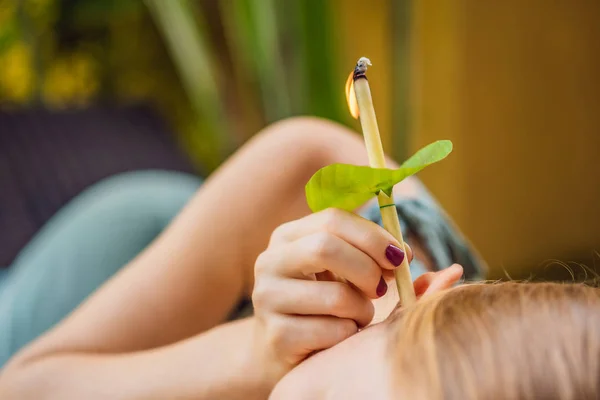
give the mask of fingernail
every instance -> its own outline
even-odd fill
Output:
[[[376,291],[377,296],[380,297],[384,296],[386,294],[388,287],[383,277],[381,277],[378,285]]]
[[[405,257],[405,252],[401,249],[391,244],[387,246],[385,253],[387,258],[394,266],[398,266],[401,265]]]

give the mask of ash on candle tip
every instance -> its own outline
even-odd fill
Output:
[[[361,57],[357,62],[357,67],[361,68],[363,71],[361,72],[365,72],[367,70],[368,66],[372,66],[372,64],[369,58],[365,57]]]
[[[355,80],[362,77],[366,78],[365,74],[367,70],[368,66],[372,65],[370,60],[366,57],[361,57],[357,62],[353,75],[354,79]]]

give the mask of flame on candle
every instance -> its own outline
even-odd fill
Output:
[[[345,86],[346,98],[350,113],[355,119],[359,119],[359,108],[354,89],[354,78],[353,80],[354,71],[351,71],[349,75]]]

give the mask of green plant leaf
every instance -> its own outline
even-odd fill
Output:
[[[420,150],[407,160],[397,169],[381,169],[343,164],[334,164],[323,168],[315,173],[306,186],[306,196],[308,204],[314,213],[330,207],[353,211],[381,191],[390,194],[394,185],[408,177],[417,173],[426,167],[443,159],[452,151],[452,142],[448,140],[442,140],[430,144]]]
[[[166,0],[144,0],[155,23],[164,40],[180,78],[184,89],[197,118],[197,124],[203,128],[196,131],[202,136],[194,139],[191,143],[201,143],[202,147],[198,146],[197,150],[201,153],[208,169],[213,170],[229,154],[232,144],[229,121],[226,117],[224,94],[220,89],[219,82],[223,80],[219,77],[218,59],[214,45],[210,40],[208,25],[203,19],[203,15],[199,13],[194,13],[193,3],[189,0],[170,1]]]

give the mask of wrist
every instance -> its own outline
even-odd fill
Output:
[[[266,400],[276,385],[284,376],[291,369],[289,365],[284,365],[279,358],[279,355],[274,353],[272,347],[268,345],[267,336],[259,318],[255,316],[250,318],[252,326],[249,343],[247,352],[244,359],[244,370],[248,372],[249,385],[253,386],[259,396],[253,398],[262,398]]]
[[[241,381],[238,383],[247,390],[245,399],[267,399],[276,383],[271,377],[270,366],[266,353],[257,319],[253,316],[244,320],[248,327],[244,345],[240,349],[238,369],[243,372],[240,377]]]
[[[261,353],[254,339],[256,321],[254,316],[224,324],[182,342],[151,352],[152,359],[145,359],[141,364],[158,374],[151,381],[162,383],[161,389],[153,388],[146,398],[172,398],[180,396],[181,398],[259,400],[267,399],[274,385],[268,377]],[[152,374],[143,373],[147,377]]]

